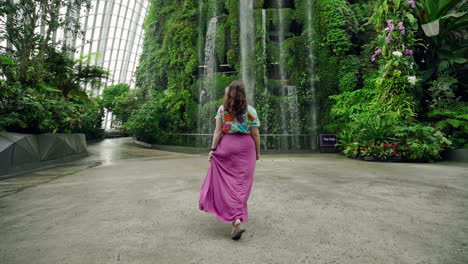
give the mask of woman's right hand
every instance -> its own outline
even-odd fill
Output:
[[[208,160],[210,163],[212,159],[212,155],[214,151],[210,151],[209,154]]]

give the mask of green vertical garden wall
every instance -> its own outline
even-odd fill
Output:
[[[0,48],[0,130],[30,133],[65,132],[83,132],[90,138],[100,133],[104,107],[111,111],[122,129],[138,139],[149,143],[197,146],[205,149],[209,146],[216,109],[221,103],[225,89],[233,80],[242,79],[246,84],[249,103],[255,106],[261,119],[262,145],[263,150],[318,151],[317,138],[318,133],[336,133],[339,138],[337,148],[349,157],[371,160],[433,161],[439,159],[451,148],[468,148],[468,140],[467,5],[465,0],[242,0],[149,0],[150,5],[144,25],[145,35],[143,49],[136,75],[136,86],[121,84],[107,87],[101,95],[85,89],[86,83],[100,91],[110,71],[92,63],[100,54],[92,54],[77,60],[70,57],[70,47],[54,44],[34,30],[36,22],[12,14],[44,12],[53,17],[56,11],[67,5],[67,1],[59,1],[55,9],[31,9],[33,0],[19,3],[8,1],[0,2],[0,13],[7,18],[5,30],[0,32],[0,37],[15,48]],[[49,28],[65,31],[70,24],[78,32],[80,19],[50,20]],[[76,1],[76,7],[86,7],[89,1]],[[31,40],[25,44],[24,36]]]
[[[235,0],[225,1],[152,1],[145,25],[146,35],[143,53],[137,75],[137,87],[151,91],[153,97],[157,97],[160,92],[165,108],[160,118],[171,121],[163,130],[169,132],[197,132],[198,104],[199,90],[203,79],[199,66],[204,64],[204,56],[207,26],[215,11],[218,18],[216,30],[216,56],[217,72],[214,77],[216,81],[214,104],[219,105],[226,86],[232,81],[241,77],[239,22],[239,1]],[[311,103],[311,79],[317,88],[316,102],[318,106],[320,131],[329,121],[329,111],[331,102],[328,96],[337,93],[339,80],[337,74],[351,47],[350,34],[346,29],[348,16],[352,14],[349,3],[343,0],[321,1],[295,0],[297,1],[284,1],[284,63],[288,85],[296,86],[299,110],[300,133],[311,133],[309,118]],[[279,61],[277,33],[279,25],[278,11],[276,1],[254,1],[255,41],[255,56],[253,69],[255,73],[255,100],[250,103],[255,105],[263,122],[269,126],[262,127],[264,133],[292,133],[290,126],[283,129],[280,123],[279,105],[281,84],[279,80],[276,66]],[[266,58],[264,54],[262,16],[262,9],[266,9]],[[312,10],[312,23],[308,25],[305,10]],[[315,65],[311,64],[309,48],[313,49]],[[267,80],[264,79],[264,69],[267,73]],[[214,115],[206,111],[206,115]]]
[[[202,147],[209,144],[209,137],[214,125],[213,119],[216,109],[221,103],[225,88],[231,81],[253,75],[253,84],[248,84],[248,93],[254,91],[249,103],[255,106],[262,122],[261,133],[271,135],[286,135],[283,139],[264,142],[264,148],[317,150],[316,135],[320,133],[337,133],[340,138],[339,145],[347,156],[385,160],[393,159],[432,160],[440,158],[444,150],[455,147],[466,147],[467,123],[466,60],[464,56],[466,33],[466,6],[459,0],[441,3],[429,0],[425,6],[419,1],[381,0],[368,1],[360,0],[263,0],[246,0],[242,7],[239,0],[169,1],[151,0],[151,5],[145,24],[144,50],[137,73],[137,86],[146,101],[131,117],[123,127],[140,139],[153,143],[166,144],[183,144],[183,140],[171,141],[175,133],[204,134],[206,140],[189,139],[185,142],[196,141]],[[423,29],[428,22],[440,19],[441,34],[429,37]],[[447,17],[448,12],[457,15]]]

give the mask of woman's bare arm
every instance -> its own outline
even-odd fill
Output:
[[[223,132],[222,130],[223,124],[222,119],[217,118],[216,121],[216,125],[213,136],[212,144],[211,148],[214,149],[216,149],[221,137]]]
[[[256,146],[256,160],[259,160],[260,158],[260,136],[259,127],[252,127],[251,129],[252,133],[252,136],[255,142]]]
[[[223,123],[222,119],[217,118],[216,121],[216,127],[214,131],[212,143],[211,149],[216,149],[221,137],[222,137],[222,132]],[[213,151],[210,151],[209,154],[208,160],[211,161]]]

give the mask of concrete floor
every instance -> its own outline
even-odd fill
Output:
[[[229,239],[230,225],[219,221],[214,216],[198,209],[198,192],[208,166],[205,156],[173,153],[141,148],[131,143],[129,139],[111,139],[89,146],[92,156],[63,166],[0,181],[0,264],[29,263],[78,263],[295,263],[468,263],[468,165],[459,163],[413,164],[391,163],[372,163],[347,159],[336,154],[284,155],[266,155],[258,162],[253,189],[249,203],[250,220],[246,225],[247,231],[239,242]]]

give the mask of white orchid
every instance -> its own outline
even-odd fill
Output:
[[[392,54],[395,56],[400,57],[404,54],[403,53],[398,51],[394,51]]]
[[[407,79],[409,83],[412,83],[410,84],[415,85],[417,81],[417,80],[416,76],[409,76]]]

